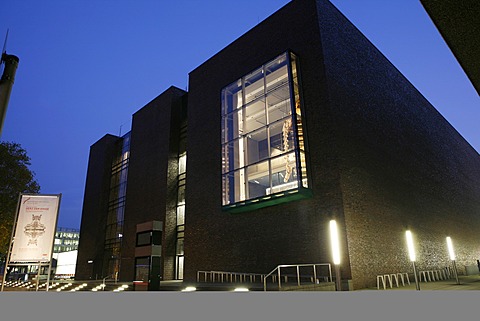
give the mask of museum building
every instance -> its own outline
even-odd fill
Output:
[[[415,237],[419,269],[439,269],[450,265],[445,237],[450,236],[454,242],[459,266],[474,264],[480,255],[480,156],[403,75],[328,0],[293,0],[195,69],[189,75],[188,93],[175,87],[169,88],[133,115],[131,131],[121,137],[107,134],[91,146],[88,167],[75,278],[81,280],[116,276],[123,281],[144,281],[149,290],[158,290],[160,281],[177,280],[195,283],[199,271],[217,271],[266,274],[282,264],[332,263],[328,226],[334,218],[340,228],[341,276],[354,289],[374,286],[376,275],[411,271],[405,240],[405,230],[411,230]]]

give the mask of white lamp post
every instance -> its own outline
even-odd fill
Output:
[[[416,290],[420,290],[420,285],[419,285],[417,273],[415,264],[416,258],[413,240],[412,234],[408,229],[406,232],[406,237],[409,255],[410,261],[412,262],[414,273],[415,282],[416,286]]]
[[[333,262],[335,267],[336,285],[336,289],[337,291],[341,291],[341,286],[340,263],[340,249],[338,231],[337,225],[335,220],[331,220],[330,223],[330,236],[332,251]]]
[[[453,268],[457,284],[461,284],[459,282],[458,276],[455,259],[455,255],[454,253],[452,241],[450,237],[446,237],[447,245],[449,253],[449,256],[452,262],[453,266]]]

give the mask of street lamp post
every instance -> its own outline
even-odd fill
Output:
[[[416,286],[416,290],[420,290],[420,286],[419,284],[418,277],[415,264],[416,258],[414,246],[413,241],[412,233],[408,230],[406,231],[406,235],[408,250],[411,263],[412,262],[414,274],[415,282]]]
[[[340,263],[340,249],[338,231],[337,225],[335,220],[331,220],[330,223],[330,235],[332,251],[333,262],[335,267],[336,285],[336,289],[337,291],[341,291],[341,286]]]
[[[450,237],[446,237],[447,245],[449,253],[449,256],[452,262],[453,266],[454,273],[456,280],[456,284],[460,284],[458,277],[458,276],[455,259],[455,255],[454,253],[452,241]]]

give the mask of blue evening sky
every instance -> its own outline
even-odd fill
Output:
[[[287,3],[287,0],[245,0],[241,1],[195,0],[156,1],[152,0],[99,0],[67,1],[7,0],[2,2],[0,13],[0,37],[2,44],[6,30],[10,29],[7,52],[18,56],[20,60],[1,139],[19,143],[27,150],[42,193],[63,193],[58,226],[79,228],[89,151],[89,147],[107,133],[118,135],[130,129],[131,115],[172,85],[186,90],[189,72]],[[331,0],[418,89],[476,150],[480,152],[480,138],[478,124],[480,117],[480,100],[475,90],[418,0]]]

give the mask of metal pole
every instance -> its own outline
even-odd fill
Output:
[[[297,283],[299,287],[300,285],[300,277],[299,268],[298,264],[296,268],[297,272]]]
[[[36,286],[36,291],[38,291],[39,285],[40,271],[41,267],[41,263],[39,261],[37,273]],[[27,272],[28,274],[28,271]]]
[[[341,281],[340,266],[339,264],[335,264],[335,268],[336,284],[336,291],[340,291],[342,290],[341,285]]]
[[[1,136],[4,120],[6,116],[7,108],[9,102],[10,96],[14,82],[15,76],[19,61],[19,59],[17,56],[11,55],[1,52],[0,54],[2,62],[5,62],[3,73],[0,80],[0,136]]]
[[[460,284],[458,277],[457,269],[455,260],[452,260],[453,264],[454,272],[456,280],[456,284]]]
[[[52,270],[51,265],[52,267],[52,258],[50,258],[50,261],[48,267],[47,277],[46,290],[44,291],[48,292],[49,291],[50,275]]]
[[[278,281],[279,291],[281,288],[281,278],[280,265],[278,268]]]
[[[316,265],[313,265],[314,279],[314,284],[318,283],[317,282],[316,269]]]
[[[420,287],[417,274],[415,263],[415,261],[412,261],[412,262],[414,273],[415,282],[416,286],[416,290],[420,290]]]
[[[52,246],[50,252],[49,262],[48,269],[46,292],[48,292],[49,291],[50,275],[52,271],[52,263],[53,255],[55,244],[55,236],[57,228],[59,211],[61,203],[62,194],[60,193],[61,194],[56,194],[52,196],[57,196],[58,198],[57,210],[55,216],[54,232],[53,233],[51,242]]]

